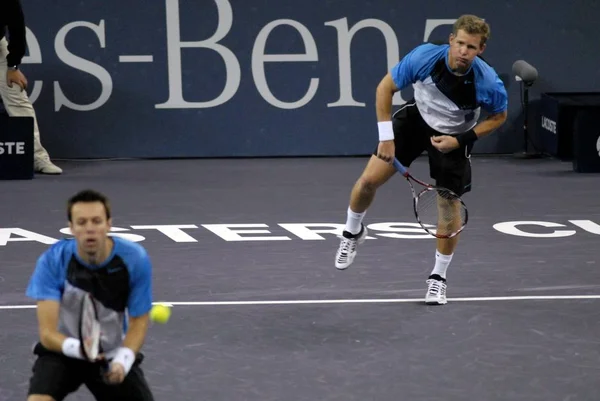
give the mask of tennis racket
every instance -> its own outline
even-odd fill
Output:
[[[82,352],[85,358],[90,362],[99,363],[104,372],[108,370],[108,362],[104,359],[98,357],[102,352],[102,348],[100,343],[101,331],[101,326],[98,317],[97,308],[94,299],[90,293],[84,295],[81,304],[80,319],[79,336]]]
[[[444,239],[451,238],[459,234],[466,226],[468,219],[468,213],[466,205],[459,196],[449,189],[428,184],[413,177],[403,165],[394,157],[393,164],[397,171],[405,177],[410,185],[413,196],[413,204],[415,216],[417,221],[426,232],[435,237]],[[424,188],[417,192],[411,180]]]

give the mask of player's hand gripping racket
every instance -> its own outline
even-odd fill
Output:
[[[437,238],[452,238],[461,232],[466,226],[468,219],[468,213],[466,205],[459,196],[450,190],[445,188],[431,185],[414,178],[402,164],[395,157],[393,163],[394,167],[406,178],[410,185],[413,196],[413,203],[414,211],[417,221],[425,231]],[[411,180],[424,187],[417,193],[411,181]]]
[[[102,351],[100,342],[101,328],[96,307],[95,302],[91,294],[86,294],[81,301],[80,321],[79,334],[82,352],[85,358],[91,362],[100,364],[100,366],[103,372],[108,371],[108,362],[102,357],[100,357]]]

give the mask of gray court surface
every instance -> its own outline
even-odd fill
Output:
[[[435,240],[414,227],[410,190],[403,177],[395,177],[380,190],[366,217],[371,239],[363,244],[353,265],[346,271],[336,271],[333,261],[339,240],[336,235],[345,221],[350,189],[366,163],[366,158],[195,160],[150,160],[63,162],[64,176],[38,176],[32,181],[2,181],[0,235],[0,400],[25,400],[32,362],[31,346],[37,339],[35,308],[23,294],[37,257],[53,241],[69,234],[59,232],[66,226],[66,198],[85,187],[104,191],[112,200],[115,234],[128,235],[146,247],[154,263],[154,301],[173,303],[173,317],[167,325],[152,325],[145,347],[143,367],[157,400],[180,401],[413,400],[430,401],[501,400],[586,401],[597,399],[600,352],[600,259],[600,174],[575,174],[570,164],[551,159],[517,160],[510,157],[473,157],[473,191],[465,196],[471,217],[448,272],[448,305],[424,306],[425,281],[434,263]],[[424,157],[411,166],[415,176],[429,179]],[[69,400],[91,400],[84,388]]]

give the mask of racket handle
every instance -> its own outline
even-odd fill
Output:
[[[393,164],[397,171],[401,173],[402,175],[407,176],[408,172],[406,168],[396,159],[398,158],[394,158],[393,163]]]

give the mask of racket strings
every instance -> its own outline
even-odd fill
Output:
[[[86,355],[89,359],[95,359],[99,352],[100,334],[101,331],[100,324],[97,319],[95,307],[91,298],[87,297],[82,301],[81,326],[81,339],[83,348]]]
[[[464,205],[458,196],[449,190],[443,189],[432,188],[421,193],[416,200],[416,212],[420,222],[424,225],[429,232],[437,236],[445,237],[454,235],[463,229],[466,223],[467,213]]]

